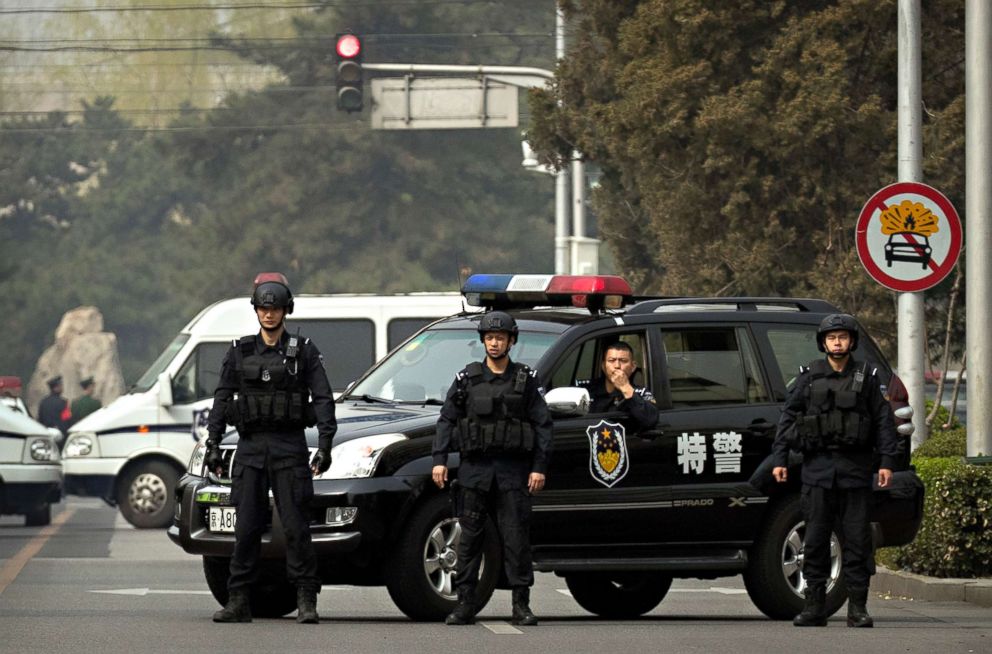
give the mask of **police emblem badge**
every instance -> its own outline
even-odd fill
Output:
[[[206,440],[208,433],[210,407],[193,411],[192,420],[192,434],[193,440],[197,442]]]
[[[590,471],[593,478],[608,487],[612,487],[626,475],[629,469],[629,460],[625,437],[625,430],[622,424],[602,421],[587,428],[586,432],[590,440]]]
[[[269,370],[267,369],[263,369],[261,376],[261,378],[263,382],[267,382],[271,380],[271,374]]]

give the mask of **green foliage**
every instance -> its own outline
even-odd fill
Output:
[[[932,429],[925,442],[918,447],[913,453],[914,462],[918,458],[943,457],[966,457],[966,429],[960,426],[947,430]]]
[[[895,568],[937,577],[979,577],[992,575],[992,530],[989,525],[992,518],[992,466],[978,466],[966,464],[961,458],[922,458],[914,456],[914,465],[926,488],[926,495],[923,523],[914,541],[908,546],[880,551],[879,560]]]
[[[603,169],[603,180],[592,201],[619,268],[643,293],[813,295],[830,299],[865,322],[884,346],[895,337],[892,296],[865,275],[857,259],[852,225],[870,194],[896,179],[897,20],[895,0],[836,0],[829,2],[654,0],[650,1],[574,0],[564,3],[575,32],[567,58],[560,63],[555,88],[533,92],[531,141],[544,158],[561,162],[576,148]],[[925,178],[963,206],[963,75],[962,56],[963,5],[957,0],[926,2],[922,18],[928,75],[924,75]]]

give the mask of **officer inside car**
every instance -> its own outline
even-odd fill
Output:
[[[519,331],[514,319],[504,311],[490,311],[480,319],[478,331],[486,353],[484,361],[471,363],[458,373],[448,393],[438,421],[433,448],[432,480],[442,489],[448,480],[448,452],[457,451],[461,454],[455,512],[460,521],[461,537],[457,549],[458,564],[454,582],[459,604],[444,622],[450,625],[472,624],[479,609],[475,594],[481,561],[487,513],[493,511],[503,544],[504,569],[512,592],[512,623],[518,625],[536,625],[538,621],[529,606],[530,590],[534,580],[530,541],[531,496],[543,488],[552,445],[552,421],[534,370],[511,360],[509,354]]]
[[[826,587],[830,569],[830,539],[835,523],[841,532],[843,574],[849,593],[847,623],[848,627],[873,627],[873,621],[866,608],[869,580],[873,570],[873,555],[869,516],[872,500],[873,451],[877,449],[881,456],[877,484],[883,488],[890,484],[898,452],[898,440],[891,409],[883,395],[875,370],[850,355],[858,346],[859,330],[855,318],[846,314],[832,314],[823,319],[817,331],[818,348],[827,356],[813,361],[802,370],[786,400],[773,447],[773,476],[779,484],[787,481],[788,451],[792,449],[803,453],[801,505],[806,523],[802,572],[806,582],[805,607],[793,621],[796,626],[827,626]]]
[[[623,411],[628,415],[639,430],[648,429],[656,425],[659,415],[654,396],[648,389],[633,384],[632,379],[637,369],[632,348],[627,342],[616,341],[606,346],[601,366],[603,376],[581,385],[588,390],[590,397],[590,413],[601,413],[616,410]]]
[[[298,623],[318,623],[316,600],[321,585],[309,525],[308,504],[313,495],[312,476],[330,469],[332,439],[337,429],[332,392],[319,350],[308,338],[286,332],[285,317],[293,312],[293,297],[286,279],[281,273],[263,273],[257,276],[251,301],[260,325],[260,332],[234,341],[225,356],[209,419],[205,467],[220,477],[225,469],[219,445],[227,423],[236,426],[240,436],[233,465],[231,501],[236,507],[235,546],[230,566],[229,599],[225,607],[214,614],[214,622],[251,622],[249,590],[257,578],[261,540],[269,515],[268,491],[270,487],[286,537],[288,579],[297,586]],[[311,463],[303,428],[317,424],[319,449]]]

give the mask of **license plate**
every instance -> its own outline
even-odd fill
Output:
[[[210,532],[232,533],[235,531],[236,519],[236,509],[233,507],[209,507],[209,523],[208,528]]]

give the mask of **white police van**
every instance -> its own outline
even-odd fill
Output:
[[[24,515],[27,526],[40,526],[49,524],[51,519],[51,505],[61,500],[62,486],[62,471],[59,462],[58,440],[62,435],[57,429],[45,427],[21,411],[15,409],[4,403],[0,403],[0,513]]]
[[[192,424],[194,415],[200,416],[211,406],[222,359],[232,340],[259,330],[248,296],[220,301],[199,312],[181,331],[128,393],[71,427],[63,451],[66,493],[95,496],[119,507],[124,517],[136,527],[166,527],[172,519],[176,482],[185,469],[202,430]],[[295,310],[287,321],[288,331],[309,337],[323,354],[332,388],[338,393],[391,350],[429,322],[462,310],[462,297],[457,293],[413,293],[383,296],[356,294],[295,296]]]

